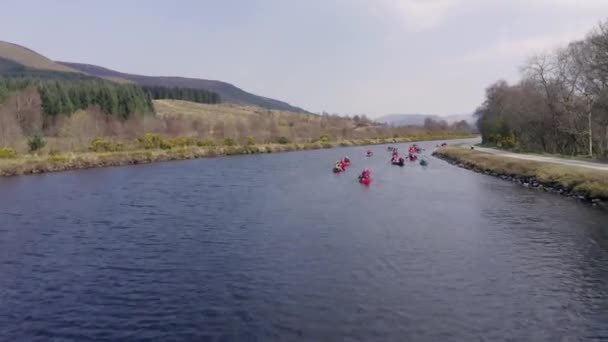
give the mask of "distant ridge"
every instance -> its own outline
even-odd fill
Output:
[[[62,72],[69,72],[78,73],[80,72],[67,66],[57,63],[38,53],[30,49],[17,44],[4,41],[0,41],[0,58],[13,61],[25,67],[46,70]]]
[[[437,121],[444,120],[449,124],[463,120],[470,124],[475,124],[475,119],[472,114],[461,114],[444,116],[425,114],[390,114],[375,119],[376,122],[397,126],[415,125],[419,126],[424,124],[424,121],[428,118],[432,119]]]
[[[162,76],[147,76],[124,73],[109,69],[104,67],[88,64],[65,62],[57,62],[65,66],[97,77],[125,79],[141,85],[152,86],[183,87],[188,88],[203,89],[218,93],[221,97],[223,102],[227,102],[244,105],[254,105],[270,109],[284,110],[298,112],[306,112],[302,109],[291,105],[285,102],[249,93],[231,84],[222,81],[182,77]]]

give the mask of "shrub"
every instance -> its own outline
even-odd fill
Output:
[[[165,150],[172,149],[174,146],[170,141],[162,140],[160,144],[160,148]]]
[[[321,144],[329,142],[331,139],[331,135],[327,133],[322,135],[321,135],[319,139],[319,142],[323,143]]]
[[[39,150],[43,148],[46,144],[46,142],[40,134],[36,134],[28,140],[28,144],[30,152],[34,152]]]
[[[212,139],[202,139],[197,141],[196,145],[200,147],[210,147],[215,146],[215,141]]]
[[[161,135],[150,133],[148,133],[143,136],[136,139],[144,149],[170,149],[174,146],[172,142],[165,140]]]
[[[504,136],[500,134],[495,134],[491,135],[489,140],[493,143],[499,148],[511,149],[517,146],[517,142],[515,136],[511,133],[505,136]]]
[[[106,139],[100,138],[96,138],[91,141],[89,148],[90,151],[97,152],[113,152],[125,150],[123,145],[119,143],[114,143],[113,141]]]
[[[246,144],[247,146],[251,146],[255,144],[255,140],[252,136],[248,136],[247,138],[246,136]]]
[[[52,162],[58,162],[58,163],[67,161],[68,158],[64,155],[60,153],[55,153],[57,154],[52,154],[49,159]]]
[[[277,143],[282,144],[288,144],[289,142],[289,141],[286,137],[283,136],[279,137],[276,141]]]
[[[169,140],[169,143],[173,145],[174,146],[183,147],[188,146],[192,146],[197,145],[198,141],[194,138],[188,137],[178,137],[180,138],[176,138]]]
[[[11,148],[0,148],[0,159],[4,159],[15,158],[17,155],[15,150]]]
[[[225,138],[223,141],[223,145],[226,146],[230,146],[228,147],[234,146],[236,145],[236,141],[235,143],[234,139],[230,138]]]

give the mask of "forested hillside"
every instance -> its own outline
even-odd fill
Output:
[[[0,83],[0,99],[6,98],[9,94],[30,88],[36,89],[40,95],[42,112],[46,115],[51,116],[62,114],[68,115],[78,110],[86,109],[92,106],[98,106],[104,113],[117,115],[125,120],[135,113],[150,113],[154,111],[150,97],[142,88],[135,85],[126,85],[97,80],[50,80],[27,78],[1,78]]]
[[[298,112],[304,112],[303,109],[293,106],[285,102],[249,93],[241,89],[230,83],[214,80],[181,77],[159,76],[147,76],[124,73],[101,67],[89,64],[62,62],[57,62],[66,66],[88,74],[106,78],[111,77],[129,80],[138,84],[146,86],[160,86],[172,88],[175,87],[197,89],[203,89],[217,93],[222,99],[222,101],[241,105],[252,105],[270,109],[291,111]]]

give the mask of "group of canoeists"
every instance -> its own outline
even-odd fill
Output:
[[[405,165],[405,161],[415,162],[420,159],[420,165],[425,166],[429,165],[424,155],[420,158],[417,156],[424,151],[421,147],[416,144],[412,144],[408,149],[408,153],[407,157],[401,156],[397,147],[387,146],[387,150],[391,152],[392,156],[390,161],[392,165],[395,165],[403,167]],[[343,157],[335,163],[333,170],[334,173],[340,173],[345,171],[350,166],[351,162],[348,157]],[[361,184],[370,185],[372,181],[371,175],[371,171],[369,168],[365,168],[362,173],[358,175],[358,179]],[[370,149],[365,153],[366,157],[372,157],[375,153]]]
[[[333,170],[334,173],[340,173],[345,171],[350,165],[350,159],[347,157],[343,157],[335,163]],[[358,177],[359,183],[366,185],[370,185],[372,180],[371,177],[371,171],[366,167]],[[366,156],[371,156],[370,151],[373,156],[373,152],[369,149]]]
[[[339,173],[345,171],[350,165],[350,160],[348,157],[344,157],[335,163],[333,170],[334,173]]]
[[[409,148],[407,157],[400,156],[398,148],[388,146],[390,147],[388,149],[392,152],[391,163],[394,165],[401,166],[401,167],[405,165],[406,158],[411,162],[415,162],[419,159],[418,154],[424,150],[416,144],[412,144]],[[424,157],[420,159],[420,164],[424,166],[429,164]]]

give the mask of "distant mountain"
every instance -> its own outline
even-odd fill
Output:
[[[182,87],[186,88],[203,89],[218,93],[221,97],[223,102],[227,102],[244,105],[254,105],[270,109],[284,110],[298,112],[305,112],[304,110],[281,101],[249,93],[231,84],[221,81],[180,77],[162,76],[147,76],[124,73],[98,66],[87,64],[64,62],[57,62],[65,66],[97,77],[125,79],[141,85],[150,86]]]
[[[6,60],[15,62],[22,66],[27,68],[38,69],[61,72],[68,72],[79,73],[79,71],[73,69],[55,62],[40,54],[25,47],[15,44],[3,41],[0,41],[0,58],[4,59],[5,61],[4,65],[8,64]]]
[[[95,79],[99,78],[82,73],[69,71],[70,72],[62,71],[58,71],[46,69],[39,69],[27,67],[12,60],[0,57],[0,77],[24,78],[28,78],[60,80],[72,80]]]
[[[450,124],[460,121],[464,120],[470,124],[474,124],[475,120],[472,114],[451,115],[445,116],[434,115],[424,114],[391,114],[389,115],[383,116],[375,119],[376,122],[388,124],[397,126],[414,125],[420,126],[424,124],[425,119],[430,118],[437,121],[441,120],[445,120]]]
[[[0,76],[23,76],[64,79],[94,78],[102,78],[121,83],[135,83],[148,86],[160,86],[202,89],[218,93],[221,97],[223,102],[245,105],[253,105],[265,108],[298,112],[307,112],[302,109],[281,101],[249,93],[231,84],[221,81],[179,77],[157,77],[128,74],[93,65],[78,63],[56,62],[28,48],[10,42],[0,41]]]

